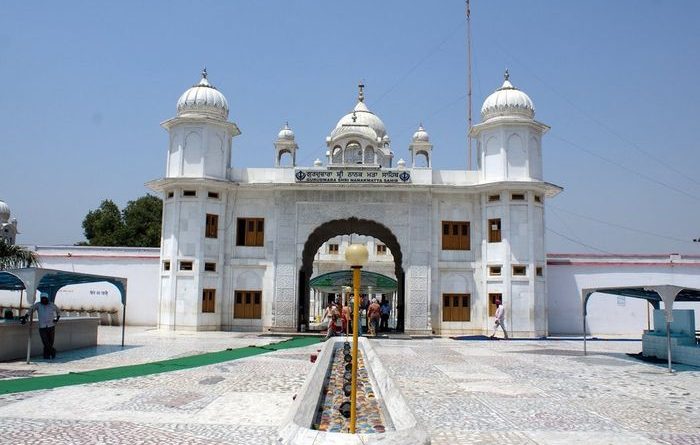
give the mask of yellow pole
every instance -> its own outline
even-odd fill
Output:
[[[352,360],[351,398],[350,434],[354,434],[356,426],[356,408],[357,386],[358,356],[359,310],[360,296],[359,297],[360,278],[361,266],[352,266],[353,270],[353,284],[354,292],[353,315],[353,337]]]

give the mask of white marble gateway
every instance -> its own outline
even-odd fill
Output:
[[[176,116],[161,124],[170,133],[165,177],[147,184],[165,198],[159,278],[158,326],[167,330],[297,330],[309,320],[310,293],[308,283],[319,248],[338,236],[356,234],[377,239],[389,249],[394,260],[394,275],[399,283],[397,310],[403,331],[410,334],[485,333],[491,326],[489,318],[494,298],[502,299],[509,313],[509,328],[517,336],[538,336],[547,334],[544,233],[544,199],[556,195],[561,189],[542,180],[542,136],[549,128],[534,119],[534,105],[528,96],[510,83],[507,72],[502,86],[487,98],[481,110],[482,122],[472,128],[471,135],[476,141],[477,170],[433,170],[432,158],[440,152],[421,125],[407,146],[411,161],[395,160],[394,146],[381,119],[368,108],[361,84],[356,105],[339,120],[325,140],[328,148],[325,160],[318,159],[310,166],[296,166],[298,148],[293,130],[286,124],[273,144],[274,163],[272,168],[246,168],[236,164],[231,142],[241,131],[229,118],[228,100],[209,81],[205,70],[200,81],[179,97]]]

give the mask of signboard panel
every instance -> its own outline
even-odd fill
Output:
[[[391,169],[371,170],[363,169],[295,169],[295,179],[297,183],[370,183],[393,184],[406,184],[411,182],[411,177],[410,172],[405,170]]]

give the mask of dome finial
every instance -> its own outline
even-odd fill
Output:
[[[356,111],[353,111],[352,116],[353,123],[354,123],[358,120],[357,119]]]
[[[364,102],[364,88],[365,86],[363,81],[361,81],[358,85],[359,92],[358,93],[358,101],[360,102]]]
[[[201,75],[203,79],[207,79],[208,73],[207,74],[207,69],[208,68],[204,67],[201,73]]]
[[[509,81],[510,73],[509,75],[509,71],[506,67],[504,74],[504,79],[505,81]]]

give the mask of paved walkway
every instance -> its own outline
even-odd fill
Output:
[[[431,340],[377,340],[372,342],[383,362],[398,383],[417,417],[429,430],[435,444],[700,444],[700,369],[686,367],[674,375],[667,375],[663,366],[641,363],[625,357],[625,352],[639,352],[639,342],[591,342],[592,357],[580,356],[581,343],[564,341],[482,342],[435,339]],[[277,429],[312,366],[308,356],[317,346],[309,346],[203,367],[150,376],[0,396],[0,443],[65,444],[123,443],[136,444],[275,444]],[[280,340],[238,333],[163,334],[156,331],[131,330],[126,341],[135,346],[124,350],[103,346],[96,350],[62,354],[58,362],[0,363],[0,375],[47,374],[143,362]],[[118,330],[100,328],[100,341],[104,344],[117,344]]]

